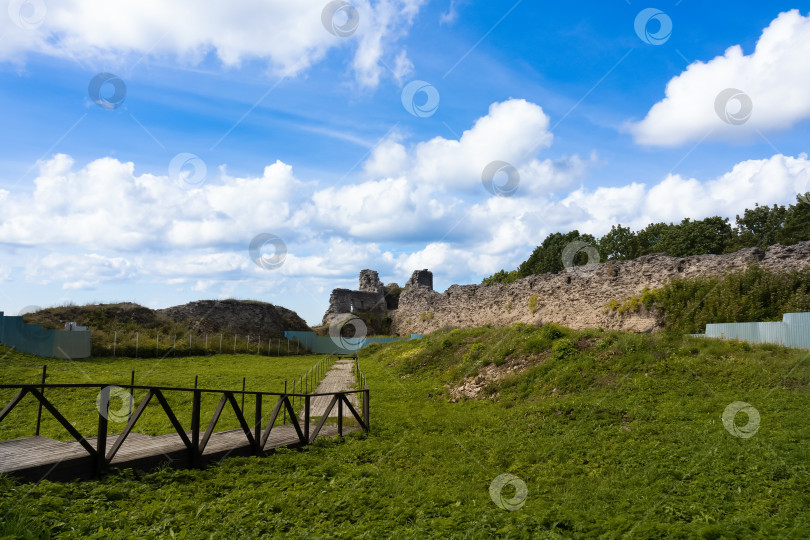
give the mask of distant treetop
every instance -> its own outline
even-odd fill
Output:
[[[562,253],[566,245],[576,241],[584,242],[597,248],[602,262],[610,260],[628,260],[652,253],[666,253],[671,256],[682,257],[695,255],[728,253],[751,247],[764,249],[773,244],[791,245],[798,242],[810,240],[810,204],[797,197],[797,203],[787,207],[775,204],[771,207],[757,205],[752,209],[747,209],[735,218],[736,226],[732,227],[728,218],[714,216],[695,221],[686,218],[677,224],[660,222],[650,224],[642,230],[634,231],[619,224],[613,225],[610,231],[598,239],[589,234],[581,234],[576,230],[565,233],[556,232],[547,236],[540,246],[536,247],[527,260],[511,271],[502,270],[482,280],[482,284],[509,283],[521,278],[537,274],[560,272],[564,267]],[[587,255],[580,251],[573,261],[575,265],[587,264]]]

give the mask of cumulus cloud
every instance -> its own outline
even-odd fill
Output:
[[[383,279],[402,282],[415,268],[433,268],[438,283],[469,282],[503,268],[514,268],[549,233],[575,229],[601,236],[616,222],[639,229],[649,223],[719,215],[732,217],[757,203],[793,203],[797,193],[810,191],[810,161],[805,154],[740,162],[718,178],[702,179],[671,175],[647,182],[591,189],[581,185],[595,157],[538,158],[539,150],[551,144],[547,117],[539,106],[519,99],[497,103],[456,140],[439,137],[409,145],[400,133],[381,143],[370,156],[356,182],[334,186],[298,178],[290,165],[277,161],[254,176],[231,176],[225,167],[209,163],[206,183],[192,187],[163,174],[137,173],[135,164],[104,157],[80,166],[68,155],[58,154],[40,164],[32,192],[0,192],[0,242],[8,247],[0,259],[0,279],[20,279],[39,284],[57,284],[68,290],[98,287],[102,283],[146,282],[229,295],[238,284],[263,297],[302,284],[299,294],[310,294],[346,281],[352,287],[359,268],[377,268]],[[510,197],[491,196],[481,184],[481,169],[494,158],[512,162],[521,175],[518,190]],[[271,272],[253,263],[247,249],[252,238],[259,233],[277,234],[288,246],[283,266]]]
[[[657,183],[649,185],[637,183],[616,187],[601,187],[591,191],[581,188],[562,200],[561,204],[578,216],[576,223],[583,230],[596,234],[607,232],[612,224],[618,223],[640,229],[650,223],[663,221],[676,222],[686,217],[698,219],[714,215],[731,218],[756,204],[795,204],[797,194],[808,191],[810,184],[810,162],[806,153],[795,157],[777,154],[768,159],[748,160],[737,164],[728,172],[714,179],[703,181],[671,174]]]
[[[158,250],[242,243],[267,228],[284,231],[295,227],[298,219],[293,208],[307,195],[308,187],[293,176],[291,167],[281,162],[266,167],[261,177],[232,178],[222,169],[219,183],[210,182],[198,187],[187,186],[166,176],[148,174],[136,175],[133,162],[120,162],[113,158],[99,158],[76,171],[73,158],[62,153],[41,164],[33,193],[13,195],[0,190],[3,212],[0,222],[0,241],[23,246],[77,246],[89,250],[103,249],[120,250]]]
[[[705,138],[729,140],[750,137],[758,131],[786,129],[810,117],[810,100],[806,99],[807,89],[810,84],[810,16],[802,16],[798,9],[781,14],[764,29],[752,54],[746,56],[739,45],[731,46],[723,55],[706,62],[695,62],[667,84],[664,99],[653,106],[642,121],[625,126],[640,145],[677,146]],[[746,116],[745,104],[740,99],[720,100],[720,114],[715,110],[718,97],[725,89],[736,89],[747,95],[752,106],[748,120],[743,122]],[[729,123],[720,118],[726,115],[739,115],[740,123]]]
[[[173,56],[195,65],[212,52],[225,66],[236,66],[245,60],[264,59],[275,71],[294,75],[321,60],[329,49],[351,43],[355,50],[353,64],[359,83],[375,87],[381,72],[379,62],[387,47],[406,33],[424,0],[357,0],[352,2],[358,11],[360,20],[356,31],[349,37],[338,37],[328,32],[321,21],[327,0],[297,0],[293,2],[278,0],[237,0],[229,2],[196,2],[192,0],[147,3],[130,0],[122,0],[112,3],[101,0],[66,0],[42,3],[42,14],[24,12],[18,17],[0,17],[0,60],[22,62],[26,53],[33,52],[69,58],[97,60],[108,62],[130,57],[136,60],[142,55]],[[35,4],[20,3],[21,9],[30,11]]]
[[[456,140],[438,137],[406,147],[400,134],[395,133],[375,147],[364,166],[367,177],[406,177],[411,185],[426,185],[433,190],[477,192],[482,195],[482,172],[488,164],[496,160],[510,163],[522,172],[520,188],[524,190],[545,189],[560,182],[557,173],[571,167],[578,168],[577,160],[539,161],[535,158],[539,152],[552,144],[553,136],[549,130],[549,118],[540,106],[522,99],[511,99],[506,101],[493,103],[485,116],[480,118]]]
[[[313,201],[322,227],[345,231],[351,237],[379,241],[428,241],[437,238],[457,241],[474,238],[492,242],[487,235],[490,225],[483,228],[465,221],[470,217],[489,224],[512,219],[516,210],[503,198],[493,199],[482,184],[482,173],[488,164],[497,160],[509,163],[517,169],[521,180],[514,198],[546,197],[582,178],[588,163],[576,156],[538,161],[537,154],[552,143],[552,135],[549,131],[549,119],[540,106],[519,98],[491,104],[487,114],[479,119],[457,139],[438,137],[407,147],[402,141],[401,135],[395,133],[375,148],[363,168],[368,180],[356,184],[323,189],[314,194]],[[524,217],[527,213],[520,209],[517,213]]]

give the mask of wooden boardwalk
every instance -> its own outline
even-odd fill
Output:
[[[146,394],[119,434],[109,434],[106,406],[98,407],[98,428],[94,437],[85,437],[62,415],[48,397],[65,388],[98,388],[100,402],[108,403],[111,392],[124,392],[122,388],[98,383],[80,384],[0,385],[1,389],[14,389],[18,392],[0,412],[0,423],[25,398],[31,396],[40,403],[40,412],[48,412],[74,437],[74,441],[59,441],[39,436],[0,441],[0,471],[32,481],[84,478],[100,474],[112,467],[147,469],[166,462],[179,467],[201,467],[229,456],[262,456],[280,447],[296,447],[308,445],[318,437],[341,435],[349,432],[369,429],[369,389],[353,390],[354,377],[350,361],[348,367],[341,363],[326,386],[334,387],[331,391],[300,394],[141,386],[129,386],[126,390],[145,390]],[[168,434],[151,437],[132,430],[149,404],[162,409],[176,431]],[[185,429],[163,394],[169,392],[192,394],[191,429]],[[234,411],[241,428],[216,432],[215,427],[224,409],[229,407]],[[201,401],[204,394],[220,395],[220,402],[210,419],[201,418]],[[241,396],[254,396],[255,408],[251,424],[237,400]],[[295,401],[302,407],[300,421],[295,410]],[[282,413],[290,422],[276,425]],[[353,421],[344,423],[344,416],[349,416]],[[336,424],[328,418],[338,416]],[[358,399],[357,394],[362,395],[362,404]]]
[[[38,482],[44,479],[55,481],[92,477],[95,472],[95,465],[78,441],[59,441],[39,436],[4,441],[0,441],[0,473],[7,473],[29,481]],[[117,468],[150,469],[164,462],[180,467],[191,467],[187,446],[177,433],[155,436],[150,436],[132,432],[109,464]],[[255,454],[242,429],[233,429],[212,434],[210,439],[202,454],[202,465],[220,461],[228,456],[250,456]],[[297,447],[302,445],[292,423],[273,427],[261,453],[270,453],[274,449],[282,447]],[[338,426],[326,425],[320,430],[319,437],[338,435]],[[360,426],[343,426],[344,433],[362,430]],[[95,448],[98,439],[94,437],[85,439]],[[310,436],[314,435],[315,425],[310,430]],[[109,434],[114,441],[118,434]],[[191,432],[185,434],[190,438]]]
[[[336,361],[315,390],[315,394],[330,394],[336,392],[343,392],[351,390],[355,387],[354,360],[347,358],[342,358]],[[310,415],[318,417],[323,416],[331,401],[331,396],[327,395],[322,395],[312,398]],[[349,401],[356,409],[359,408],[359,401],[355,393],[348,396]],[[339,415],[337,407],[333,407],[329,415],[330,418],[335,418]],[[343,413],[343,417],[351,417],[351,414],[346,408]],[[304,419],[304,410],[298,417]]]

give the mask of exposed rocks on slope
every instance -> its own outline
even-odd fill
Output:
[[[276,337],[282,337],[285,330],[310,330],[306,323],[293,310],[267,303],[255,301],[225,300],[202,300],[178,306],[157,310],[174,321],[186,323],[202,331],[214,333],[229,330],[236,333]]]

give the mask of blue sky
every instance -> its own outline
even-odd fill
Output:
[[[203,298],[255,298],[293,308],[311,324],[320,323],[332,287],[354,287],[360,269],[376,268],[385,282],[404,282],[417,267],[433,269],[438,291],[454,283],[475,283],[496,270],[516,267],[548,233],[575,229],[601,235],[617,222],[639,228],[652,221],[734,215],[755,202],[788,204],[809,184],[807,87],[810,82],[810,5],[793,2],[586,2],[568,3],[393,0],[333,3],[310,0],[293,3],[237,0],[225,7],[199,6],[188,0],[153,6],[85,0],[13,2],[0,25],[0,100],[3,106],[0,164],[0,308],[12,314],[29,305],[130,301],[158,308]],[[520,178],[515,194],[494,196],[482,186],[481,170],[495,159],[513,165]],[[126,84],[124,102],[117,108],[99,107],[89,95],[88,84],[99,73],[112,73]],[[440,99],[434,114],[417,117],[403,107],[402,92],[414,80],[431,85]],[[661,44],[646,43],[633,26],[640,11],[652,7],[673,26]],[[287,253],[265,252],[282,263],[268,269],[250,260],[249,241],[263,232],[283,239]],[[754,107],[735,124],[722,120],[715,98],[728,88],[738,89]],[[348,37],[332,36],[321,20],[329,7],[356,11],[360,21]],[[193,182],[191,168],[169,170],[177,154],[193,154],[206,172]],[[660,23],[652,19],[641,27],[655,37]],[[725,108],[733,118],[742,102],[732,101]]]

